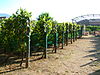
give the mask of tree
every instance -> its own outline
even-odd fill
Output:
[[[30,18],[31,17],[31,13],[28,12],[24,9],[21,8],[17,10],[16,13],[15,13],[7,19],[4,19],[4,21],[1,25],[2,32],[1,30],[2,37],[0,38],[3,38],[2,44],[3,42],[2,46],[8,55],[10,52],[10,54],[13,53],[11,54],[18,52],[16,53],[21,53],[22,54],[21,58],[22,56],[22,60],[23,62],[23,57],[24,53],[28,52],[27,51],[28,41],[28,37],[27,36],[28,32],[27,29],[28,31],[27,22]]]
[[[39,42],[41,46],[41,47],[45,48],[44,51],[44,56],[42,56],[46,58],[46,54],[47,42],[47,38],[50,33],[52,29],[52,26],[53,18],[49,16],[49,13],[42,13],[42,15],[41,13],[37,19],[37,21],[34,31],[34,33],[37,34],[38,38],[37,37],[37,42]]]

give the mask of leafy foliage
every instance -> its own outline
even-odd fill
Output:
[[[18,52],[23,51],[25,52],[27,48],[27,44],[28,40],[27,36],[28,32],[28,27],[27,25],[29,20],[30,20],[31,15],[32,14],[28,12],[24,9],[20,9],[22,8],[18,9],[16,13],[11,16],[10,17],[10,18],[2,20],[0,20],[0,45],[1,43],[0,47],[2,46],[4,49],[5,50],[8,52],[16,52],[16,51]],[[41,13],[37,19],[37,21],[33,20],[29,22],[31,23],[28,24],[30,24],[31,32],[31,47],[43,47],[45,46],[44,41],[45,43],[45,36],[48,36],[48,41],[54,41],[54,37],[55,39],[54,34],[57,33],[58,33],[59,37],[59,40],[61,43],[62,39],[62,34],[63,32],[66,36],[66,30],[69,30],[67,31],[72,32],[73,30],[73,28],[71,27],[75,26],[75,29],[78,30],[79,30],[80,26],[79,28],[79,25],[70,23],[57,23],[57,21],[53,21],[53,19],[54,18],[50,17],[49,13],[42,13],[42,15]],[[70,33],[68,34],[70,35]]]
[[[100,26],[86,26],[86,30],[89,31],[100,31]]]
[[[20,9],[22,8],[18,9],[16,13],[11,16],[7,19],[4,19],[1,24],[1,26],[2,32],[1,30],[2,37],[1,35],[2,41],[2,46],[6,51],[7,52],[12,52],[10,51],[14,52],[19,51],[17,52],[21,51],[25,51],[26,50],[27,42],[27,28],[28,30],[27,26],[27,22],[30,18],[31,17],[31,13],[29,13],[24,9]]]
[[[31,42],[33,46],[37,46],[44,47],[45,43],[44,45],[45,39],[45,35],[47,35],[48,36],[51,32],[52,28],[53,18],[49,16],[49,13],[42,13],[42,15],[41,13],[37,19],[36,25],[33,32],[32,33],[31,40],[32,38]]]

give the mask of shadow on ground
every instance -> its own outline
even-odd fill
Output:
[[[100,75],[100,70],[98,70],[94,72],[89,74],[90,75]]]
[[[26,67],[25,68],[25,64],[26,60],[25,62],[26,58],[24,57],[23,63],[24,65],[20,66],[21,60],[22,60],[20,55],[17,56],[13,55],[9,55],[9,56],[4,53],[5,52],[0,51],[0,74],[4,74],[18,70],[25,69]],[[43,51],[43,50],[34,51],[36,50],[30,52],[33,54],[31,54],[32,60],[31,58],[30,62],[37,61],[41,59],[42,59]],[[52,49],[52,48],[46,52],[49,54],[54,53]]]
[[[84,58],[89,57],[93,57],[97,59],[93,60],[95,59],[89,59],[92,61],[88,63],[80,66],[81,67],[87,66],[88,65],[94,67],[99,67],[99,69],[94,72],[89,74],[90,75],[100,75],[100,37],[90,37],[86,39],[90,39],[93,44],[95,45],[93,47],[94,49],[87,52],[92,53],[92,54],[84,57]]]

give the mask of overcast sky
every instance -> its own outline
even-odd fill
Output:
[[[50,16],[52,17],[59,22],[71,21],[69,20],[78,16],[89,14],[100,14],[100,0],[0,0],[0,13],[6,13],[12,15],[10,14],[17,12],[15,11],[21,7],[22,8],[28,9],[27,10],[30,12],[32,12],[32,18],[35,19],[39,16],[38,15],[44,12],[49,12]]]

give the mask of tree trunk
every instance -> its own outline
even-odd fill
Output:
[[[72,40],[73,36],[72,38],[72,31],[71,34],[71,45],[73,43]]]
[[[62,32],[62,48],[63,50],[64,42],[64,32]]]
[[[66,47],[68,44],[68,31],[66,31]]]
[[[23,55],[23,51],[22,50],[21,57],[21,61],[20,66],[22,66],[24,54]]]

